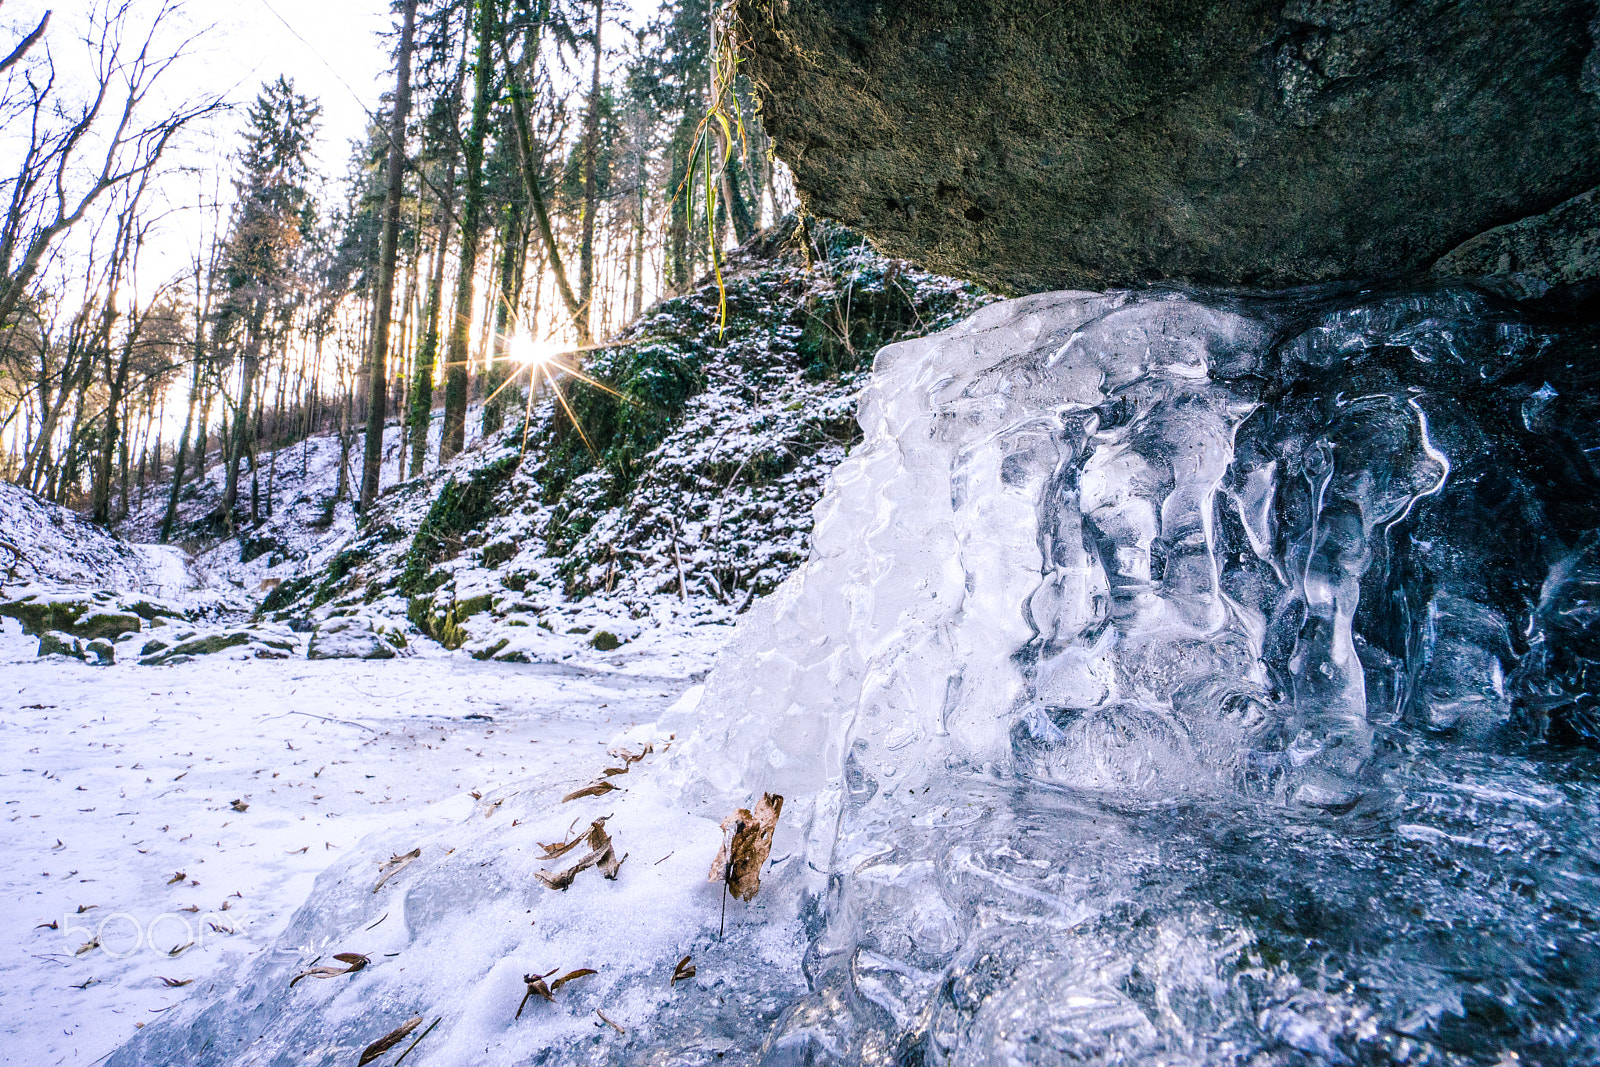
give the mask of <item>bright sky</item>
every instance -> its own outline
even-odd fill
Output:
[[[390,0],[178,0],[165,39],[169,49],[185,38],[194,38],[186,57],[161,80],[169,100],[219,93],[239,107],[205,129],[192,130],[186,152],[174,161],[192,169],[190,176],[167,184],[167,200],[175,209],[155,261],[143,266],[141,287],[182,270],[202,242],[202,230],[211,223],[194,207],[217,194],[231,200],[232,154],[237,150],[246,106],[265,83],[282,74],[292,79],[298,91],[319,100],[324,108],[317,152],[322,172],[336,180],[344,175],[352,141],[364,136],[368,112],[377,109],[381,93],[392,87],[391,41],[379,35],[398,30],[398,17],[390,15]],[[54,11],[47,39],[63,82],[81,84],[90,59],[81,37],[90,13],[108,0],[0,0],[0,44],[16,41],[49,9]],[[638,22],[658,7],[657,0],[607,4],[627,22]],[[144,25],[160,11],[165,0],[131,0],[132,19]]]

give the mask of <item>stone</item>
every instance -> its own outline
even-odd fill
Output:
[[[1553,289],[1579,292],[1593,289],[1600,280],[1600,189],[1592,189],[1539,215],[1509,223],[1475,236],[1440,258],[1432,267],[1433,273],[1447,277],[1465,278],[1487,283],[1516,299],[1542,298]]]
[[[78,618],[94,608],[92,602],[46,596],[30,595],[15,601],[0,603],[0,616],[8,616],[17,619],[27,634],[37,636],[53,630],[65,631],[71,629]]]
[[[92,659],[98,665],[112,665],[115,661],[115,646],[111,641],[103,637],[97,637],[87,642],[85,646],[85,659]]]
[[[142,655],[140,661],[142,665],[168,665],[188,660],[201,655],[210,655],[232,648],[248,644],[252,635],[245,630],[201,635],[191,635],[170,648],[152,655]]]
[[[1474,235],[1544,212],[1600,184],[1600,66],[1594,3],[1568,0],[1232,0],[1201,4],[1170,0],[1059,4],[1036,0],[938,0],[908,5],[869,0],[740,0],[744,63],[761,96],[763,121],[810,211],[860,229],[884,252],[1009,293],[1116,287],[1170,279],[1229,286],[1275,286],[1416,275]]]
[[[83,644],[79,639],[69,633],[52,630],[40,635],[37,655],[41,657],[49,655],[61,655],[82,660],[85,654]]]
[[[329,619],[317,627],[312,636],[307,649],[307,658],[315,660],[347,658],[374,660],[394,658],[395,649],[377,633],[357,620],[346,618]]]
[[[74,634],[85,639],[106,638],[114,639],[126,633],[141,631],[142,625],[141,618],[136,614],[114,611],[97,610],[89,612],[72,624],[71,629]]]

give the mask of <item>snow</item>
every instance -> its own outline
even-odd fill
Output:
[[[89,1064],[191,996],[224,992],[240,968],[273,949],[320,874],[344,860],[370,883],[369,835],[419,843],[479,823],[502,831],[519,807],[484,821],[468,791],[495,798],[510,788],[600,769],[608,739],[622,727],[653,718],[681,690],[682,682],[551,666],[503,665],[439,653],[384,662],[230,659],[225,652],[171,668],[99,667],[34,657],[34,641],[5,619],[0,692],[0,853],[8,857],[0,881],[0,1044],[9,1063]],[[570,815],[562,814],[519,833],[559,835]],[[385,949],[405,921],[397,914],[366,950]],[[391,901],[368,894],[380,915]],[[169,989],[161,977],[194,984]],[[75,955],[98,935],[101,946]],[[193,941],[174,959],[167,951]]]

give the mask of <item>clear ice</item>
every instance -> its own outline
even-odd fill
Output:
[[[714,819],[767,790],[787,797],[756,921],[747,917],[696,949],[701,985],[650,1000],[649,1025],[613,1042],[542,1046],[531,1062],[790,1065],[1577,1064],[1600,1062],[1600,850],[1594,846],[1600,731],[1600,336],[1592,325],[1538,318],[1472,290],[1415,293],[1054,293],[994,304],[949,332],[883,349],[859,407],[864,434],[818,508],[811,561],[745,618],[698,703],[659,724],[683,740],[653,774],[663,797]],[[278,994],[243,993],[245,1006],[148,1032],[111,1062],[160,1063],[159,1049],[255,1049],[237,1062],[327,1062],[355,1001],[315,1040],[282,1038],[271,1054],[253,1028]],[[408,898],[411,913],[484,914],[480,889],[430,882],[424,871]],[[630,996],[643,997],[668,957],[641,944]],[[294,926],[302,934],[334,923],[315,895]],[[458,1026],[448,987],[432,1003]]]
[[[1084,1064],[1593,1062],[1600,1060],[1593,759],[1600,636],[1599,359],[1593,328],[1534,323],[1469,290],[1399,295],[1297,293],[1251,300],[1179,293],[1051,294],[991,305],[953,331],[882,350],[859,412],[866,439],[837,471],[819,513],[812,560],[744,626],[714,672],[685,755],[697,755],[690,790],[808,797],[803,839],[815,931],[804,969],[812,990],[762,1040],[761,1064]]]

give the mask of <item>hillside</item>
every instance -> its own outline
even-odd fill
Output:
[[[200,570],[260,598],[257,619],[307,631],[340,617],[403,646],[419,635],[482,658],[519,662],[601,656],[618,666],[670,639],[686,670],[700,671],[721,639],[707,635],[706,656],[689,653],[698,625],[725,623],[783,580],[807,555],[813,507],[828,473],[858,437],[853,402],[878,346],[945,328],[990,299],[974,287],[886,260],[846,230],[815,226],[803,245],[790,223],[760,236],[732,257],[725,268],[726,328],[719,321],[719,289],[712,283],[652,308],[611,346],[591,354],[582,369],[598,386],[561,377],[561,400],[542,384],[527,409],[500,432],[478,437],[448,466],[387,488],[370,515],[358,519],[347,500],[337,499],[341,447],[335,437],[316,437],[260,459],[260,492],[272,505],[262,524],[220,542],[210,520],[221,484],[220,467],[184,492],[179,537],[194,549]],[[154,537],[161,511],[154,502],[123,526],[135,540]],[[385,473],[394,467],[399,430],[391,426],[386,440]],[[359,470],[359,440],[347,460]]]

